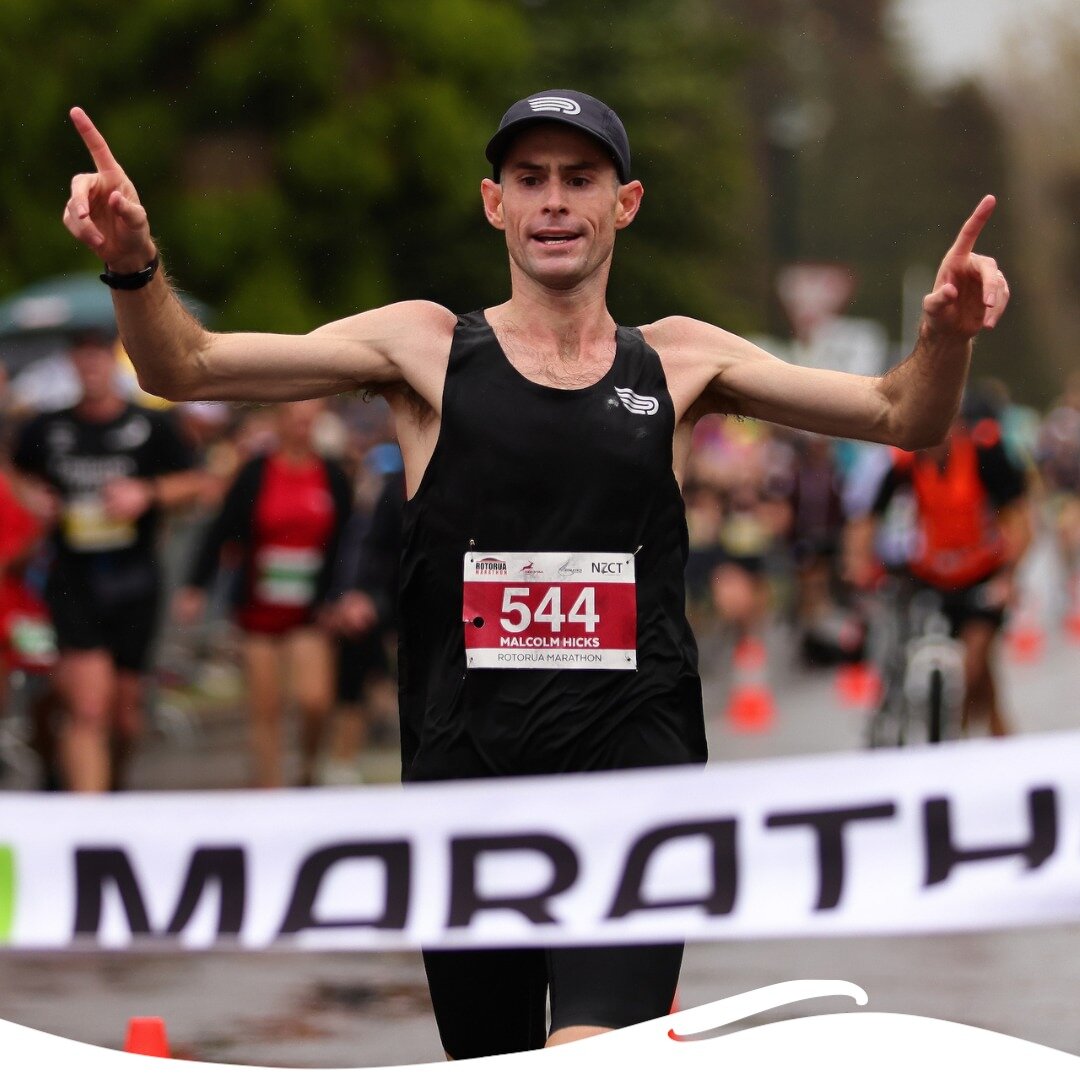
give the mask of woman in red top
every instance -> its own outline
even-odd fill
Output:
[[[286,677],[300,714],[301,785],[313,783],[320,745],[333,705],[334,669],[332,640],[316,618],[327,593],[340,536],[350,509],[349,483],[339,466],[318,454],[313,442],[313,429],[322,407],[319,401],[288,403],[277,407],[277,449],[254,459],[241,468],[200,545],[186,586],[177,594],[176,611],[182,621],[194,621],[204,610],[207,587],[212,583],[224,550],[231,547],[240,562],[232,596],[234,621],[243,632],[243,653],[249,690],[255,785],[274,788],[284,783],[282,719]]]

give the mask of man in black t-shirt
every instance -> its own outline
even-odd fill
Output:
[[[36,416],[21,432],[12,457],[28,486],[32,503],[52,530],[53,559],[46,588],[46,602],[56,629],[60,654],[58,682],[66,713],[60,764],[66,788],[77,791],[101,791],[122,786],[124,764],[141,726],[141,677],[146,669],[157,621],[159,578],[155,547],[161,509],[195,497],[202,479],[192,468],[191,452],[164,414],[132,405],[118,391],[115,351],[106,337],[87,333],[76,340],[71,356],[83,393],[75,407]]]

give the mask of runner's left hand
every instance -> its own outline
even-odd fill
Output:
[[[993,195],[986,195],[964,225],[941,264],[932,291],[923,301],[924,323],[929,332],[971,338],[981,330],[995,327],[1007,305],[1010,293],[1007,282],[994,259],[974,253],[974,246],[997,202]]]

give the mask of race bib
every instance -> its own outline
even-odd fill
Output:
[[[9,644],[12,652],[19,663],[31,667],[47,667],[55,664],[58,658],[57,642],[55,632],[50,622],[43,617],[30,614],[21,614],[12,619],[9,626]]]
[[[306,607],[315,600],[317,578],[322,566],[322,553],[317,549],[290,548],[269,546],[262,549],[258,554],[254,592],[255,598],[262,603],[288,607]]]
[[[65,540],[71,550],[81,552],[106,552],[131,547],[136,542],[137,532],[134,522],[114,519],[107,514],[103,501],[99,495],[81,495],[69,499],[64,507],[63,528]]]
[[[464,557],[463,616],[467,668],[551,669],[555,670],[636,669],[636,591],[634,558],[631,554],[547,552],[469,552]]]

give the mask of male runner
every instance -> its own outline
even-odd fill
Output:
[[[208,333],[183,309],[159,269],[158,251],[136,191],[84,111],[70,114],[97,168],[74,179],[64,218],[68,229],[106,262],[124,342],[148,391],[175,399],[290,400],[365,388],[383,394],[394,413],[408,483],[401,590],[401,694],[406,780],[502,775],[701,762],[706,754],[695,648],[684,614],[682,571],[688,545],[679,488],[695,420],[709,411],[733,412],[830,434],[916,446],[940,441],[959,402],[975,333],[996,323],[1007,302],[1007,284],[993,261],[972,253],[995,200],[984,198],[948,253],[927,299],[918,343],[909,359],[881,379],[791,367],[723,329],[679,316],[638,328],[616,327],[604,300],[615,238],[638,214],[644,189],[632,176],[627,135],[613,110],[585,94],[555,89],[515,103],[486,149],[494,174],[480,184],[486,219],[507,237],[512,295],[506,303],[459,318],[434,302],[410,301],[355,315],[301,336]],[[566,1042],[666,1013],[675,989],[682,946],[425,954],[444,1050],[456,1059]],[[552,1001],[550,1035],[544,1029],[546,988]]]
[[[157,562],[157,543],[162,511],[194,500],[204,481],[194,469],[190,450],[164,413],[130,404],[119,389],[117,356],[111,338],[90,331],[77,337],[70,354],[80,385],[80,399],[72,408],[36,415],[21,432],[12,459],[27,483],[41,485],[35,500],[52,530],[53,557],[44,594],[61,654],[55,677],[66,715],[59,742],[63,783],[71,791],[90,792],[123,788],[131,753],[143,727],[143,684],[156,634],[161,583]]]

